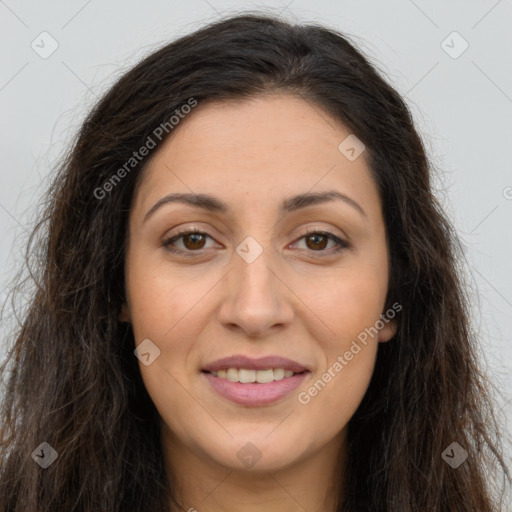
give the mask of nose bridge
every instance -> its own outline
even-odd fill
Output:
[[[236,252],[233,256],[233,268],[228,274],[228,281],[223,298],[223,302],[220,314],[220,321],[226,324],[235,324],[248,333],[255,335],[269,328],[275,324],[281,324],[289,321],[292,315],[291,306],[287,301],[285,292],[286,288],[281,281],[276,263],[277,259],[268,237],[260,237],[261,243],[252,236],[247,236],[236,248]]]
[[[277,278],[274,271],[272,271],[272,261],[276,262],[273,253],[273,249],[269,243],[264,247],[252,237],[249,237],[236,248],[237,256],[234,264],[236,271],[236,284],[237,292],[243,296],[256,297],[264,295],[266,299],[273,298],[275,290],[275,284],[274,282]]]

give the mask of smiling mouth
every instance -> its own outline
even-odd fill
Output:
[[[248,384],[253,383],[267,384],[276,381],[280,381],[298,375],[308,373],[308,369],[301,372],[294,372],[291,370],[280,368],[272,368],[260,370],[237,368],[227,368],[216,371],[209,371],[203,370],[203,373],[206,373],[218,378],[226,380],[231,382]]]
[[[294,372],[290,369],[276,368],[260,369],[228,368],[215,370],[201,370],[203,374],[215,392],[222,397],[238,405],[246,407],[254,407],[271,405],[288,396],[312,373],[308,369],[300,372]]]

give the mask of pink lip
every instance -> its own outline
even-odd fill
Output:
[[[306,371],[303,373],[299,373],[281,380],[275,381],[268,383],[246,383],[232,382],[226,379],[217,377],[207,372],[201,372],[210,383],[215,391],[224,397],[240,405],[251,406],[256,406],[265,405],[276,401],[288,394],[300,385],[300,384],[310,372]],[[244,368],[251,369],[247,366],[241,366]],[[232,367],[240,367],[238,366],[229,366]]]
[[[212,372],[230,368],[239,368],[259,370],[263,370],[273,368],[280,368],[293,371],[295,373],[300,373],[310,369],[295,361],[279,356],[270,356],[259,358],[252,358],[242,355],[236,355],[224,358],[223,358],[210,363],[203,367],[204,371]]]

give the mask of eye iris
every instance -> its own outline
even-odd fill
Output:
[[[193,251],[202,249],[205,241],[205,234],[198,232],[194,232],[190,233],[183,233],[181,236],[183,243],[187,250]],[[306,244],[310,250],[324,250],[329,240],[329,237],[321,233],[313,233],[304,237],[306,240]]]
[[[318,244],[318,238],[322,238],[324,240],[324,244],[320,243],[321,247],[315,247],[313,248],[320,249],[324,249],[326,245],[327,241],[327,237],[321,234],[312,234],[307,237],[307,240],[317,240],[312,242],[314,243],[312,244]]]
[[[198,247],[193,244],[198,243],[198,239],[202,239],[203,245],[204,243],[204,234],[192,233],[191,234],[183,235],[183,241],[185,246],[189,249],[201,249],[202,247],[203,246]],[[194,245],[190,246],[186,241],[191,239],[195,240],[191,243]]]

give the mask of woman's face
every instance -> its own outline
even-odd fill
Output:
[[[386,341],[394,335],[394,322],[377,322],[383,312],[388,285],[388,251],[379,195],[360,147],[353,144],[349,131],[316,106],[294,96],[275,95],[247,100],[199,105],[174,130],[172,134],[151,158],[136,194],[130,218],[126,264],[127,302],[121,318],[132,323],[136,345],[142,344],[139,365],[145,386],[163,420],[163,441],[168,453],[188,454],[224,467],[242,469],[254,466],[263,470],[284,468],[324,452],[332,453],[367,390],[374,366],[379,341]],[[213,198],[203,206],[168,200],[170,194],[199,194]],[[330,200],[296,200],[294,196],[322,194],[333,192]],[[179,237],[181,231],[196,230],[199,234]],[[221,362],[231,356],[249,358]],[[206,370],[221,369],[216,375]]]

